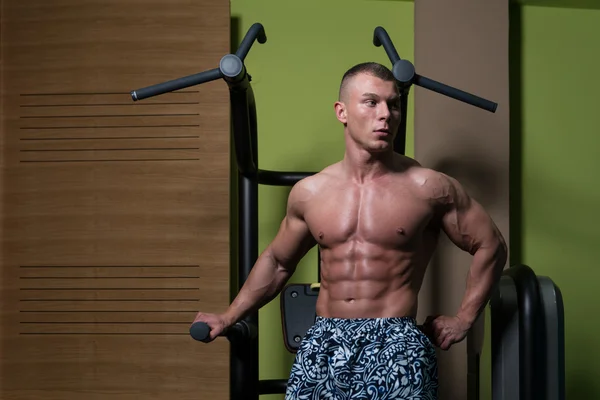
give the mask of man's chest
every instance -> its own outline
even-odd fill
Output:
[[[305,218],[314,237],[320,245],[326,247],[352,240],[360,242],[366,242],[395,248],[415,242],[421,235],[433,217],[434,211],[430,202],[425,199],[421,198],[405,188],[375,187],[351,187],[347,188],[327,190],[311,200]]]

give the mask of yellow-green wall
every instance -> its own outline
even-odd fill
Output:
[[[600,399],[600,342],[597,335],[600,324],[596,319],[600,273],[596,246],[599,238],[600,172],[600,96],[600,10],[522,6],[520,11],[521,27],[520,87],[510,88],[520,95],[520,104],[511,104],[515,116],[513,136],[517,140],[520,133],[522,172],[521,221],[511,220],[521,232],[520,248],[522,261],[534,268],[538,274],[550,276],[562,290],[565,310],[566,396],[570,399]],[[516,56],[513,62],[520,62]]]
[[[539,275],[551,277],[560,288],[564,299],[565,325],[565,359],[566,399],[600,399],[600,341],[596,338],[600,323],[596,322],[595,311],[598,300],[596,288],[600,275],[594,247],[598,238],[600,191],[597,177],[600,172],[600,162],[597,154],[600,148],[600,120],[599,105],[600,81],[597,77],[600,70],[600,10],[587,8],[592,3],[579,0],[572,2],[565,0],[526,0],[511,4],[510,72],[511,146],[511,264],[526,263]],[[489,313],[486,322],[486,341],[482,358],[481,379],[481,400],[491,400]],[[533,1],[554,7],[525,4]]]
[[[342,75],[351,65],[366,61],[376,61],[392,67],[382,47],[375,47],[372,42],[374,28],[384,26],[402,58],[414,61],[413,3],[400,1],[352,0],[286,2],[274,0],[231,0],[231,13],[237,38],[234,42],[234,47],[254,22],[264,24],[267,40],[265,44],[255,43],[246,59],[246,65],[250,74],[257,104],[259,164],[262,169],[293,171],[298,170],[317,171],[343,157],[342,125],[335,119],[333,106]],[[294,356],[284,349],[278,298],[259,311],[259,373],[260,379],[286,379]],[[283,217],[289,188],[261,186],[259,190],[259,252],[273,239]],[[317,281],[316,248],[305,257],[291,281],[309,283]],[[409,104],[406,154],[413,155],[412,97]],[[278,395],[261,396],[263,400],[282,398]]]

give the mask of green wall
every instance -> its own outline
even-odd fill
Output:
[[[600,10],[587,8],[590,2],[558,0],[535,0],[545,6],[511,4],[510,20],[511,182],[511,265],[522,263],[529,265],[539,275],[551,277],[563,294],[565,317],[565,359],[566,399],[600,399],[600,343],[596,334],[600,325],[595,319],[597,280],[600,276],[594,247],[598,238],[597,229],[600,223],[597,207],[600,202],[600,186],[595,179],[600,172],[600,161],[596,154],[600,148],[600,115],[598,111],[600,88],[600,81],[597,77],[600,70]],[[489,310],[486,321],[486,341],[482,355],[481,400],[491,400]],[[520,3],[536,2],[529,0]]]
[[[255,43],[246,59],[246,65],[250,74],[257,104],[259,139],[259,164],[262,169],[293,171],[317,171],[343,157],[343,132],[341,124],[336,120],[333,107],[342,75],[351,65],[366,61],[376,61],[392,67],[383,48],[372,45],[373,31],[378,26],[384,27],[394,43],[401,58],[414,61],[413,2],[381,1],[315,1],[289,2],[273,0],[231,0],[231,8],[234,49],[252,24],[258,21],[264,25],[267,38],[266,44]],[[278,297],[259,311],[259,373],[260,379],[286,379],[294,356],[284,348]],[[273,239],[283,217],[289,188],[261,186],[259,190],[259,252]],[[290,282],[317,283],[317,253],[315,248],[305,257]],[[413,122],[411,97],[407,130],[407,155],[413,155]],[[278,395],[261,396],[263,400],[282,398]]]
[[[600,342],[597,335],[600,324],[596,319],[598,299],[597,291],[600,274],[595,247],[598,241],[600,193],[599,175],[600,125],[599,99],[600,89],[600,10],[522,6],[520,10],[521,28],[520,57],[514,57],[516,83],[520,82],[520,87],[512,87],[518,100],[510,108],[515,117],[512,134],[521,146],[521,219],[510,221],[522,236],[513,238],[513,247],[521,252],[522,261],[532,267],[538,274],[550,276],[561,289],[565,301],[566,394],[568,399],[585,399],[600,398]]]

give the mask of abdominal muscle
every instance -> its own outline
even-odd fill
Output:
[[[316,310],[318,316],[337,318],[365,318],[416,317],[418,294],[422,279],[422,269],[413,254],[397,250],[387,250],[372,244],[358,244],[350,242],[332,249],[321,249],[321,275],[320,290]]]

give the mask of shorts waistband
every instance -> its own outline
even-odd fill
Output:
[[[412,324],[416,325],[416,318],[410,316],[398,317],[394,317],[356,318],[325,317],[317,315],[314,323],[327,323],[337,325],[353,324],[370,323],[380,325],[403,324]]]

